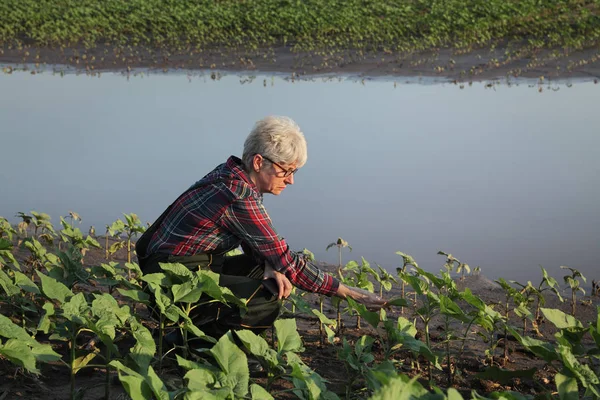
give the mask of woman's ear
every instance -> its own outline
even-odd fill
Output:
[[[263,157],[259,154],[255,154],[253,158],[253,170],[258,173],[260,170],[263,164]]]

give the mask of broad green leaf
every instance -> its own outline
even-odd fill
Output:
[[[25,329],[15,324],[7,317],[1,314],[0,315],[0,336],[10,339],[17,339],[31,346],[35,345],[37,342],[29,335]]]
[[[3,289],[7,296],[11,297],[17,295],[21,294],[21,289],[16,285],[14,284],[12,279],[1,269],[0,270],[0,285]]]
[[[464,400],[464,398],[462,396],[457,390],[453,388],[449,388],[447,392],[447,396],[448,400]]]
[[[581,363],[579,361],[571,351],[570,347],[562,345],[558,345],[558,351],[561,356],[564,365],[574,376],[580,380],[584,387],[593,390],[593,386],[600,384],[600,380],[596,374],[590,369],[589,365]],[[600,398],[600,393],[596,395]]]
[[[70,289],[66,286],[60,282],[44,274],[39,271],[35,271],[41,280],[42,291],[46,297],[50,299],[59,301],[61,304],[74,295]]]
[[[559,395],[560,400],[579,400],[579,392],[576,378],[568,371],[563,371],[556,374],[555,377],[555,381]]]
[[[216,378],[213,372],[209,369],[205,367],[200,368],[192,369],[185,374],[184,378],[188,381],[187,388],[194,391],[201,391],[209,389],[214,386],[216,382]]]
[[[37,330],[43,332],[47,334],[51,328],[52,324],[50,317],[55,314],[54,304],[50,302],[46,302],[43,307],[44,312],[38,324]]]
[[[249,330],[240,330],[234,332],[240,340],[248,351],[255,356],[264,357],[269,353],[270,348],[267,342],[261,337]]]
[[[145,400],[153,398],[151,389],[149,387],[146,383],[143,377],[136,375],[127,375],[123,374],[119,369],[118,371],[119,379],[123,387],[132,400]]]
[[[252,384],[250,387],[251,399],[254,400],[274,400],[273,396],[272,396],[262,387],[256,384]]]
[[[90,313],[90,309],[84,296],[81,292],[74,296],[69,299],[69,301],[63,304],[63,316],[68,320],[80,324],[85,324],[88,317]]]
[[[242,397],[248,393],[249,373],[247,358],[243,351],[239,349],[233,340],[231,331],[223,335],[210,351],[218,363],[222,370],[226,375],[225,379],[228,387],[232,388],[234,393],[238,396]]]
[[[117,287],[117,291],[123,296],[133,300],[136,302],[144,304],[149,304],[150,296],[146,292],[139,290],[129,290],[118,288]]]
[[[193,284],[192,281],[188,281],[181,284],[176,284],[171,287],[171,290],[173,294],[173,302],[194,303],[198,302],[203,292],[201,288]]]
[[[15,280],[15,284],[23,290],[27,292],[36,294],[40,294],[39,288],[37,286],[31,279],[24,274],[18,271],[14,271]]]
[[[541,308],[541,310],[545,317],[557,327],[557,328],[562,329],[574,327],[579,328],[583,327],[581,323],[576,319],[572,316],[561,311],[557,309]]]
[[[428,394],[428,391],[417,381],[418,377],[409,380],[409,378],[403,375],[400,375],[391,379],[388,384],[387,384],[374,393],[370,400],[409,400],[423,398]]]
[[[549,363],[555,360],[559,360],[559,356],[552,345],[546,342],[526,336],[522,336],[514,329],[508,326],[508,331],[514,336],[516,337],[518,342],[526,348],[537,356],[543,359]]]
[[[32,346],[32,352],[37,360],[45,363],[52,362],[62,359],[61,355],[55,352],[50,344],[42,344],[35,342]]]
[[[131,349],[130,356],[138,366],[140,370],[146,370],[150,364],[156,351],[156,345],[151,333],[148,329],[133,317],[131,317],[129,322],[132,332],[132,334],[136,341],[136,345]]]
[[[148,385],[151,389],[154,394],[156,399],[163,400],[169,400],[170,397],[165,385],[155,372],[151,366],[149,365],[147,375],[145,380]]]
[[[409,320],[405,318],[400,316],[397,321],[397,329],[402,332],[409,335],[409,336],[413,337],[417,334],[417,330],[413,323],[409,321]]]
[[[180,263],[159,263],[159,265],[163,271],[166,271],[166,274],[172,277],[176,277],[182,282],[191,281],[194,277],[194,273],[184,265]]]
[[[39,374],[39,371],[36,367],[36,360],[33,353],[27,344],[17,339],[9,339],[6,343],[0,346],[0,355],[6,358],[13,363],[22,367],[34,374]]]
[[[274,326],[276,331],[277,337],[278,353],[281,354],[288,351],[295,352],[300,352],[304,351],[301,338],[298,333],[295,319],[283,319],[275,321]]]
[[[158,286],[167,287],[172,286],[173,283],[171,281],[166,275],[165,273],[151,273],[149,274],[145,274],[141,279],[145,282],[149,284],[154,284]]]

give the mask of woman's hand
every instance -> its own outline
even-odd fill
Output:
[[[350,287],[340,283],[336,296],[340,297],[344,299],[349,297],[358,302],[366,306],[367,309],[371,311],[375,311],[387,306],[387,301],[383,299],[375,294],[363,289],[352,287]]]
[[[288,297],[291,293],[293,286],[287,277],[283,274],[273,269],[271,265],[265,262],[265,268],[263,276],[263,280],[270,279],[274,279],[276,283],[279,290],[278,299],[284,299]]]

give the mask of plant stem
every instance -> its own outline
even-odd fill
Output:
[[[111,351],[109,346],[107,346],[106,349],[106,373],[105,394],[105,398],[106,400],[110,400],[111,385],[110,378],[110,368],[109,364],[111,357]]]
[[[73,332],[71,333],[70,350],[71,374],[70,379],[70,396],[71,400],[75,400],[75,377],[74,364],[75,358],[76,352],[75,354],[76,340],[76,331],[74,326],[72,324]]]
[[[319,341],[321,346],[325,345],[324,344],[324,339],[323,341],[324,333],[323,324],[321,320],[319,320]],[[319,297],[319,301],[320,311],[322,315],[323,313],[323,297],[321,294]]]
[[[159,366],[158,368],[159,374],[162,370],[163,350],[163,344],[164,326],[165,318],[163,314],[161,312],[159,327],[159,335],[158,346],[159,344],[158,353]]]

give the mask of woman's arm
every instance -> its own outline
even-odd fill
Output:
[[[358,302],[366,306],[370,310],[377,310],[382,308],[387,305],[387,301],[383,299],[375,294],[362,289],[348,286],[344,284],[340,283],[338,290],[335,296],[345,299],[349,297]]]

